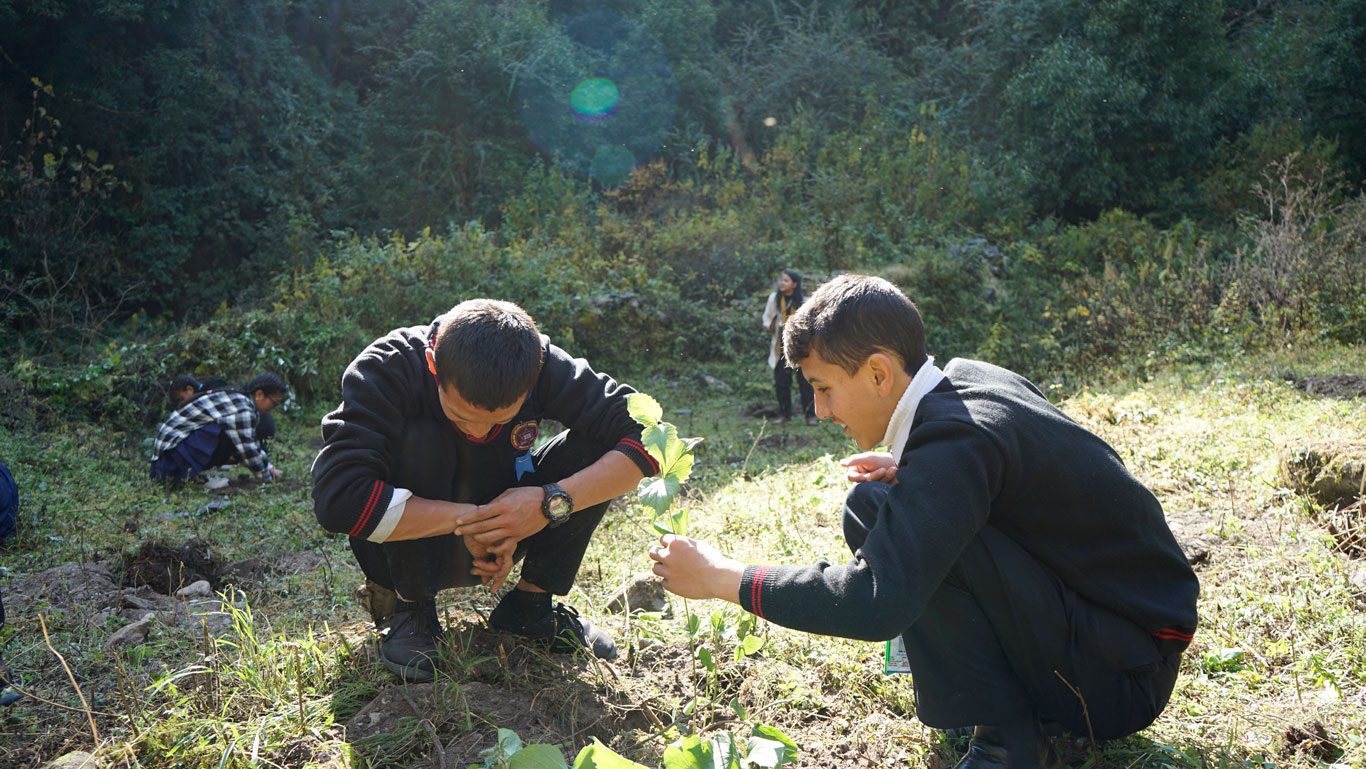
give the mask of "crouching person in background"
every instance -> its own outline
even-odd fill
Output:
[[[863,453],[844,461],[854,486],[846,498],[843,527],[854,558],[847,565],[779,566],[741,565],[704,542],[668,535],[650,553],[667,589],[687,598],[723,598],[777,624],[809,632],[868,640],[902,639],[910,665],[920,719],[931,727],[975,729],[959,769],[1058,767],[1041,723],[1106,740],[1143,730],[1163,710],[1173,689],[1182,653],[1195,633],[1198,584],[1154,497],[1126,468],[1112,448],[1055,408],[1024,377],[986,363],[955,358],[941,371],[925,353],[923,322],[911,301],[885,280],[846,274],[819,288],[791,319],[783,335],[786,360],[800,367],[815,390],[817,415],[839,423],[863,451],[886,445],[891,453]]]
[[[263,373],[250,380],[241,391],[228,389],[211,390],[190,398],[158,426],[149,475],[156,480],[183,480],[191,478],[210,468],[225,464],[245,464],[265,480],[277,480],[282,473],[270,463],[260,432],[260,419],[288,399],[288,386],[278,374]]]
[[[632,391],[550,343],[523,309],[511,303],[477,298],[460,304],[428,325],[398,329],[372,343],[350,365],[342,378],[340,406],[322,420],[323,446],[312,468],[315,513],[324,529],[349,535],[351,548],[368,581],[373,619],[382,630],[381,661],[408,682],[432,679],[441,629],[434,602],[440,589],[485,584],[497,591],[515,560],[522,559],[519,583],[503,597],[489,617],[490,626],[544,642],[557,651],[587,650],[604,660],[616,657],[614,640],[571,608],[551,600],[570,591],[589,543],[612,498],[630,491],[659,469],[640,442],[641,426],[628,414],[627,397]],[[540,420],[554,419],[569,429],[537,447]],[[375,599],[375,593],[391,595],[391,607]]]
[[[186,374],[180,374],[173,379],[167,389],[167,397],[173,412],[190,401],[208,392],[219,390],[228,390],[232,388],[228,380],[215,376],[209,376],[202,379]],[[259,418],[255,432],[258,444],[263,452],[269,452],[269,442],[277,434],[274,419],[270,410],[258,411]]]

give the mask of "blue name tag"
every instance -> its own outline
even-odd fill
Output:
[[[528,473],[534,473],[535,469],[531,453],[529,451],[517,456],[514,465],[516,480],[520,481],[523,476]]]

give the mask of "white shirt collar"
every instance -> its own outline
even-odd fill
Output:
[[[891,454],[899,464],[904,450],[919,403],[924,396],[938,385],[944,378],[944,372],[934,365],[934,358],[930,355],[916,373],[902,395],[890,419],[882,444],[890,447]]]

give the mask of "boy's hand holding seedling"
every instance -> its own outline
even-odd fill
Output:
[[[718,598],[739,604],[739,591],[744,564],[725,556],[713,546],[705,542],[671,534],[663,534],[658,545],[650,549],[649,556],[655,563],[652,568],[653,573],[662,578],[667,590],[684,598],[695,599]]]

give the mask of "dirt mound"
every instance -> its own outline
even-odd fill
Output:
[[[8,608],[16,614],[33,614],[58,609],[80,616],[86,616],[91,607],[100,608],[112,605],[120,591],[114,580],[111,567],[105,562],[63,564],[23,579],[16,579],[7,586],[5,600]]]
[[[144,542],[136,553],[126,557],[122,585],[128,587],[147,586],[160,593],[169,595],[184,586],[200,580],[206,580],[216,587],[221,567],[207,542],[198,538],[189,540],[180,546],[173,546],[158,540]]]
[[[611,707],[602,677],[606,669],[580,656],[549,654],[536,645],[487,628],[482,621],[470,616],[447,617],[450,633],[437,680],[430,684],[392,686],[383,690],[346,721],[348,739],[358,755],[375,765],[387,765],[402,758],[405,766],[439,766],[441,754],[447,767],[463,767],[482,763],[480,752],[496,744],[499,729],[514,730],[525,744],[542,743],[560,746],[571,755],[593,735],[606,739],[627,725],[644,726],[644,718],[635,718],[633,707]],[[411,746],[422,745],[423,760],[413,762]]]
[[[1279,468],[1282,481],[1296,493],[1313,499],[1325,508],[1341,507],[1354,503],[1361,497],[1366,486],[1366,444],[1354,443],[1329,443],[1325,442],[1291,448],[1282,457]]]
[[[1286,730],[1284,737],[1286,744],[1283,754],[1288,757],[1297,754],[1303,754],[1323,763],[1331,763],[1343,755],[1343,749],[1321,721],[1315,720],[1304,726],[1292,725]]]
[[[1300,378],[1295,381],[1296,385],[1310,395],[1339,399],[1348,399],[1360,397],[1366,397],[1366,375],[1340,373],[1321,376]]]

